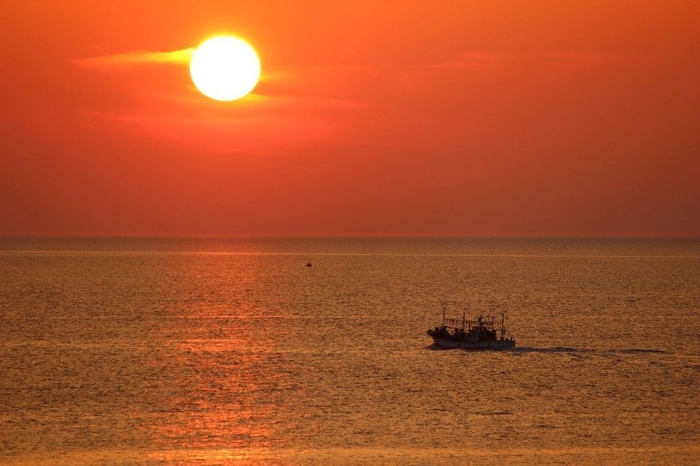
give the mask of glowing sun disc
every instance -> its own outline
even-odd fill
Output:
[[[206,41],[197,48],[192,57],[190,64],[190,73],[193,83],[201,93],[213,99],[221,101],[229,101],[241,98],[249,93],[255,88],[260,76],[260,62],[255,51],[249,44],[238,38],[227,36],[219,36]]]

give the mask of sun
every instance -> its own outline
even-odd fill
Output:
[[[249,44],[242,40],[231,36],[218,36],[205,41],[195,50],[190,63],[190,74],[194,84],[199,91],[206,96],[219,101],[232,101],[243,97],[254,89],[259,79],[261,68],[259,59],[255,51]]]

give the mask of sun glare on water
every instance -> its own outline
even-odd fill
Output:
[[[261,70],[260,62],[254,49],[243,40],[229,36],[219,36],[206,41],[197,48],[192,57],[190,64],[190,74],[194,84],[199,91],[206,96],[219,101],[232,101],[243,97],[254,89],[259,79]]]

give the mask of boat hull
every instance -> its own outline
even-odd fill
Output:
[[[444,348],[460,348],[470,350],[503,350],[515,348],[515,340],[478,341],[476,342],[453,340],[431,336],[433,339],[435,347]]]

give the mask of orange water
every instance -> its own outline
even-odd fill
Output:
[[[485,462],[503,464],[699,464],[700,451],[700,240],[542,240],[104,239],[0,239],[0,464],[448,464]],[[507,311],[507,324],[519,346],[512,352],[435,351],[425,331],[441,322],[443,300],[456,315]]]

